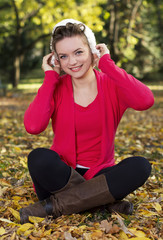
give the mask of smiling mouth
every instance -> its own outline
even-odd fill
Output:
[[[81,64],[81,66],[70,68],[72,72],[73,71],[76,72],[80,70],[82,66]]]

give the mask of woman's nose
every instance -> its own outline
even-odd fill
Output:
[[[72,65],[76,64],[76,62],[77,62],[75,57],[74,56],[70,56],[69,59],[69,64]]]

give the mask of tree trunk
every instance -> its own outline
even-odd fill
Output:
[[[110,40],[110,50],[112,57],[116,63],[119,59],[118,53],[119,55],[119,53],[117,45],[118,41],[119,30],[118,21],[118,14],[116,2],[115,0],[108,1],[108,4],[111,5],[110,18],[109,34]]]
[[[132,9],[130,20],[129,22],[127,34],[126,41],[127,46],[125,47],[128,47],[129,42],[129,38],[131,34],[132,28],[132,26],[135,20],[136,16],[136,14],[139,8],[142,3],[142,0],[140,0],[136,1],[136,2]]]
[[[14,62],[14,73],[13,84],[13,88],[17,88],[18,84],[19,84],[20,76],[20,57],[18,56],[16,56]]]
[[[18,8],[17,8],[15,0],[12,0],[13,7],[15,12],[16,20],[16,27],[15,44],[15,51],[14,64],[13,62],[14,68],[13,85],[14,88],[17,88],[18,85],[20,80],[20,44],[21,46],[20,41],[20,35],[21,29],[19,15]]]

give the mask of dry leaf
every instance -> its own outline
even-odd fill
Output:
[[[125,225],[123,221],[121,216],[117,213],[116,212],[116,216],[118,221],[120,225],[122,230],[127,234],[132,235],[130,236],[134,236],[134,234],[130,232],[126,226]]]
[[[78,240],[76,238],[72,237],[71,233],[69,232],[65,232],[64,235],[65,240]]]
[[[158,212],[162,211],[162,207],[161,206],[158,202],[154,202],[153,204],[152,202],[152,205],[156,210]]]
[[[116,149],[115,154],[117,163],[125,158],[138,154],[147,158],[153,166],[151,175],[146,183],[141,187],[130,195],[130,200],[134,203],[135,207],[134,214],[123,218],[119,215],[119,220],[113,215],[107,213],[92,211],[82,214],[77,214],[62,216],[56,219],[49,218],[41,219],[30,216],[31,228],[26,226],[23,231],[23,225],[14,222],[19,222],[19,216],[17,210],[21,207],[26,206],[38,200],[36,195],[33,190],[31,179],[27,170],[27,157],[31,150],[40,147],[44,146],[48,148],[51,144],[51,126],[49,125],[47,130],[37,136],[26,134],[23,123],[24,111],[32,100],[34,96],[30,91],[29,95],[22,92],[14,96],[10,92],[10,98],[6,97],[0,99],[0,104],[3,108],[0,108],[0,134],[1,138],[0,145],[0,164],[1,168],[0,189],[0,223],[2,234],[4,230],[7,232],[1,235],[0,239],[22,240],[26,239],[37,240],[46,240],[64,239],[64,232],[68,233],[67,238],[73,239],[98,240],[96,239],[107,240],[126,240],[130,239],[134,240],[143,240],[154,239],[161,240],[161,228],[163,221],[161,208],[163,196],[163,188],[161,188],[162,176],[161,168],[163,164],[162,157],[162,136],[163,130],[161,121],[163,113],[163,108],[160,107],[163,101],[162,92],[155,96],[155,106],[148,111],[138,113],[130,108],[125,114],[122,120],[123,124],[119,125],[118,131],[115,138]],[[112,226],[109,231],[110,223],[112,221]],[[10,221],[10,217],[17,220]],[[108,221],[100,221],[105,218]],[[120,230],[120,223],[123,230]],[[130,235],[135,233],[135,236]]]
[[[0,227],[0,235],[2,235],[6,233],[6,230],[2,227]]]
[[[28,230],[31,228],[34,228],[33,224],[29,223],[24,223],[26,224],[21,225],[17,231],[18,236],[19,235]]]
[[[112,222],[108,222],[107,220],[103,220],[102,222],[101,220],[100,227],[103,228],[104,228],[105,232],[108,233],[109,233],[110,229],[111,231],[112,226]]]
[[[127,235],[124,231],[121,231],[119,235],[120,239],[123,240],[128,240],[129,239]]]
[[[129,228],[130,231],[137,237],[146,237],[146,234],[145,233],[141,231],[136,229],[137,228]]]
[[[16,219],[20,221],[20,216],[19,212],[10,207],[8,209]]]
[[[29,221],[33,223],[37,223],[41,222],[46,218],[37,217],[33,216],[29,216]]]
[[[103,234],[104,233],[100,230],[98,230],[94,231],[91,235],[92,239],[96,238],[100,238],[98,239],[102,238]]]

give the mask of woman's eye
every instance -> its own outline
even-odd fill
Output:
[[[60,59],[65,59],[66,57],[66,55],[62,55],[61,54]]]
[[[79,55],[83,53],[83,51],[77,51],[76,54]]]

